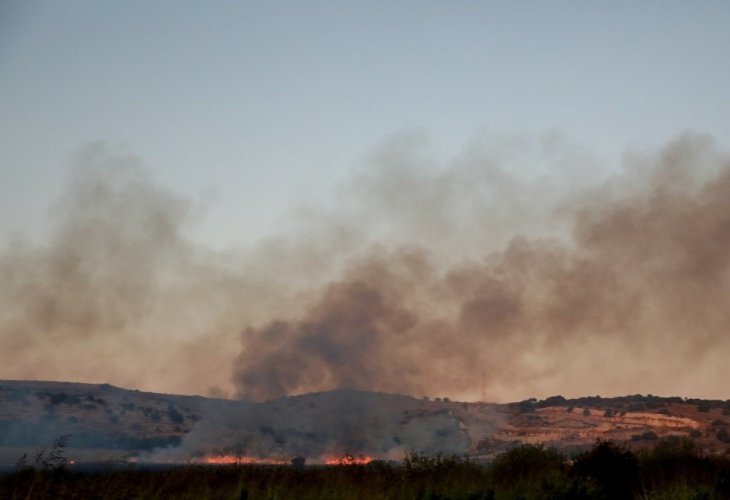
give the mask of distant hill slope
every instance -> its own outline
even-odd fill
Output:
[[[619,398],[588,397],[570,400],[558,396],[541,401],[531,400],[511,404],[467,403],[412,398],[408,396],[344,390],[289,397],[263,403],[255,403],[191,396],[158,394],[122,389],[106,384],[24,381],[0,381],[0,464],[17,459],[18,453],[46,447],[59,436],[69,436],[69,454],[84,460],[112,458],[157,461],[185,461],[220,455],[287,460],[300,455],[317,461],[328,455],[361,454],[388,459],[399,459],[408,452],[469,454],[476,458],[488,458],[520,442],[541,442],[564,449],[589,446],[598,438],[628,442],[633,447],[649,446],[659,438],[674,435],[693,437],[708,453],[725,453],[729,446],[730,402],[636,395]]]

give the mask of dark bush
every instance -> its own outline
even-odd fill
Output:
[[[496,492],[509,491],[518,497],[529,498],[537,498],[539,494],[548,490],[555,490],[567,484],[568,480],[566,458],[557,450],[539,445],[523,444],[497,456],[491,467],[491,475]]]
[[[541,408],[545,407],[558,406],[563,406],[567,404],[567,400],[561,395],[555,395],[557,396],[552,396],[545,399],[537,403],[537,406]]]
[[[173,405],[168,406],[167,415],[171,422],[179,424],[184,422],[184,417],[182,413],[177,410]]]
[[[711,406],[710,404],[706,402],[703,402],[697,405],[697,409],[699,412],[703,412],[705,413],[710,411],[712,407]]]
[[[641,434],[633,435],[632,434],[631,440],[634,441],[640,441],[644,440],[649,441],[653,441],[658,439],[658,437],[656,433],[652,431],[648,431]]]
[[[657,443],[655,447],[649,452],[648,456],[655,458],[660,458],[664,460],[674,460],[690,458],[695,458],[700,456],[700,451],[695,443],[692,439],[682,436],[668,436]]]
[[[716,435],[717,439],[725,443],[730,443],[730,436],[726,428],[721,428],[717,433]]]
[[[646,410],[646,404],[642,402],[632,402],[634,403],[630,403],[627,407],[627,411],[632,412],[641,412]]]
[[[624,446],[608,441],[599,440],[591,450],[576,457],[573,467],[573,473],[576,477],[586,481],[592,489],[593,498],[610,500],[617,499],[628,499],[633,498],[640,488],[638,465],[638,458]]]
[[[536,407],[535,400],[533,399],[528,399],[517,403],[517,410],[521,413],[530,413],[535,411]]]

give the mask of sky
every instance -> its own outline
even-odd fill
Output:
[[[672,154],[705,164],[688,184],[712,183],[723,152],[730,149],[729,104],[730,5],[725,1],[373,2],[11,1],[0,2],[0,243],[6,273],[15,273],[3,296],[0,338],[26,361],[0,372],[0,378],[51,377],[109,381],[151,389],[264,398],[322,387],[244,364],[238,353],[241,331],[253,332],[241,342],[274,356],[267,342],[275,318],[326,324],[332,283],[349,283],[348,273],[362,273],[364,255],[412,246],[428,250],[441,274],[429,280],[435,291],[464,262],[505,251],[513,237],[570,239],[584,219],[571,216],[592,197],[604,200],[621,185],[625,196],[656,188],[642,172],[669,166]],[[87,298],[90,290],[138,287],[150,295],[135,303],[121,291],[90,312],[78,308],[73,299],[41,307],[54,312],[44,326],[29,326],[11,313],[35,279],[57,284],[45,293]],[[119,236],[119,249],[77,257],[98,267],[83,272],[83,294],[58,273],[56,254],[75,240],[104,233],[88,215],[95,212],[121,235],[98,239],[99,248]],[[560,378],[545,384],[535,375],[519,387],[496,380],[486,396],[506,400],[557,390]],[[169,368],[203,345],[230,370],[199,368],[175,379]],[[120,355],[113,367],[87,361],[77,370],[64,371],[62,359],[81,354],[82,345],[91,345],[101,357]],[[173,345],[150,378],[139,377],[134,349],[158,350]],[[335,348],[293,326],[280,335],[320,354]],[[214,302],[188,321],[170,320],[175,304],[196,304],[196,292]],[[679,388],[698,395],[716,395],[713,370]],[[453,381],[438,387],[453,396],[476,398],[484,384]],[[169,231],[168,240],[133,239],[146,231],[149,212]],[[126,282],[130,262],[141,262],[155,282]],[[428,392],[428,384],[375,384],[376,389]],[[182,288],[174,288],[170,259],[189,271]],[[99,326],[101,332],[83,344],[72,331]],[[590,380],[609,392],[630,389],[630,381],[616,385]],[[56,354],[42,346],[46,338],[64,346]],[[360,383],[333,375],[329,385]],[[434,291],[422,301],[438,302],[441,292]],[[90,327],[78,318],[98,315]],[[100,185],[111,194],[99,202]],[[22,266],[14,259],[33,254]]]

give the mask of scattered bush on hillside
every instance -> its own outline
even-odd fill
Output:
[[[547,398],[544,400],[536,402],[536,406],[539,408],[561,406],[565,406],[569,401],[561,395],[556,395]]]
[[[107,402],[101,398],[97,398],[92,395],[88,394],[85,398],[86,401],[97,404],[101,406],[106,406]]]
[[[167,416],[171,422],[179,424],[184,422],[184,417],[182,413],[177,410],[173,405],[169,405],[167,411]]]
[[[730,433],[729,435],[727,429],[723,428],[722,428],[716,433],[716,438],[722,442],[726,443],[730,443]]]
[[[632,412],[641,412],[646,410],[646,404],[642,402],[631,402],[627,407],[627,411]]]
[[[531,398],[520,402],[516,404],[517,411],[520,413],[530,413],[535,412],[536,408],[536,400],[533,398]]]
[[[631,440],[632,441],[654,441],[658,439],[658,438],[657,434],[653,431],[648,431],[641,434],[632,435]]]

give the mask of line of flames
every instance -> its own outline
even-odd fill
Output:
[[[356,456],[349,454],[341,456],[334,456],[326,457],[323,462],[326,465],[364,465],[376,460],[376,457],[365,455],[360,455]]]
[[[291,460],[280,458],[254,457],[248,456],[221,455],[209,456],[194,460],[195,463],[199,463],[215,465],[247,465],[251,464],[270,465],[286,465],[291,463]],[[365,455],[358,455],[347,454],[340,456],[327,456],[316,462],[326,465],[337,465],[341,466],[354,465],[364,465],[376,460],[376,457]]]

